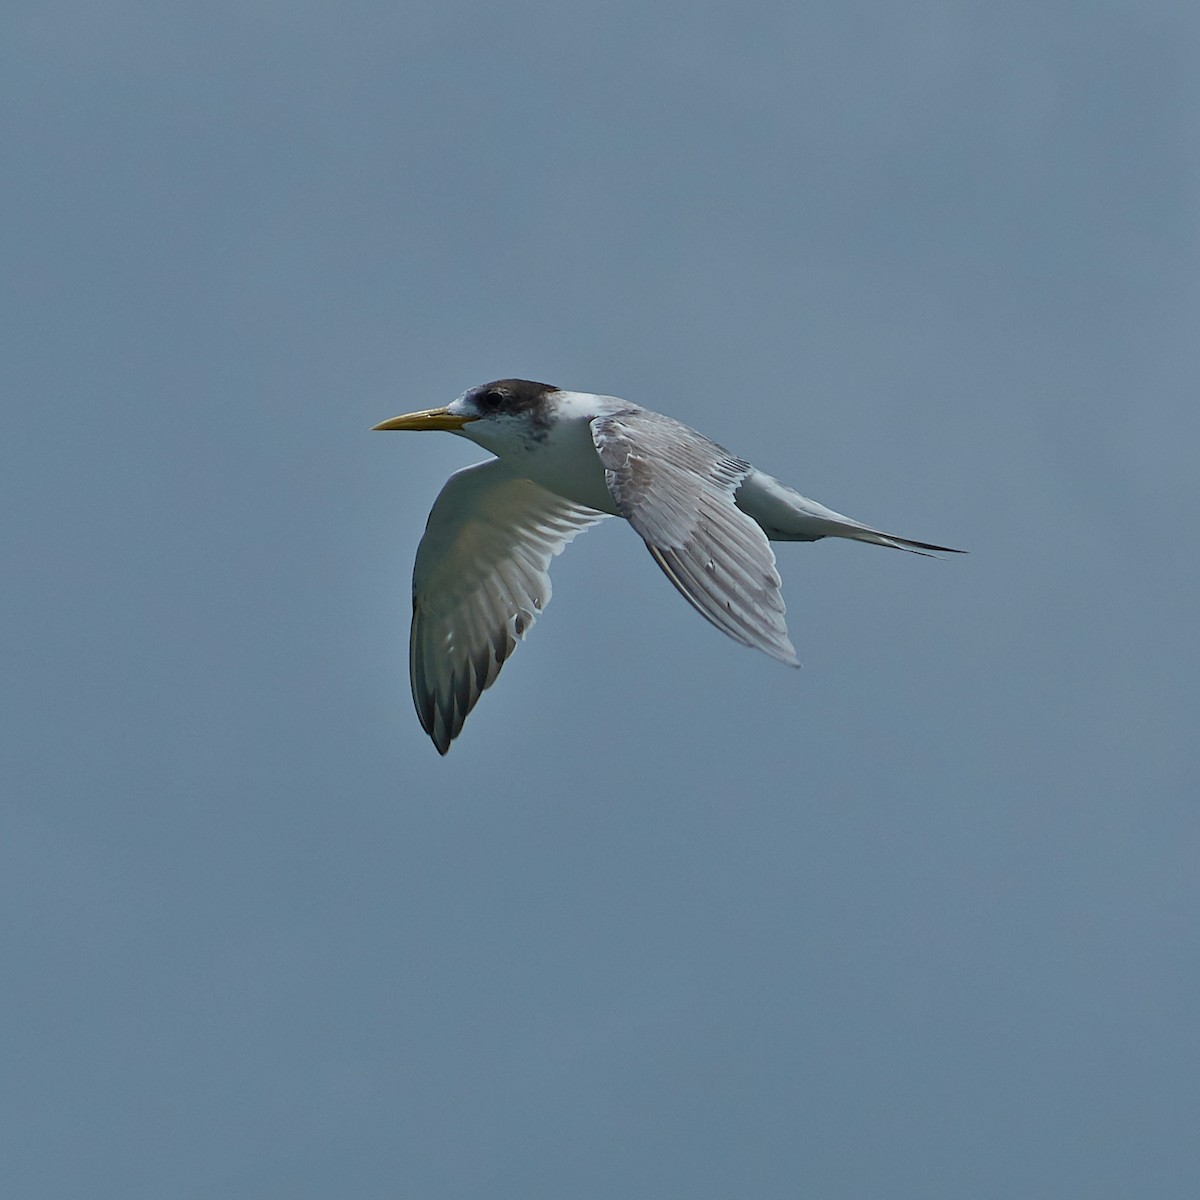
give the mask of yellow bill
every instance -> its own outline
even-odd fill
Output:
[[[410,431],[456,431],[477,417],[453,414],[445,406],[398,416],[382,422],[373,427],[373,431],[405,430]]]

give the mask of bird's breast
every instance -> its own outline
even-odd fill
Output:
[[[565,498],[609,514],[618,515],[614,500],[607,486],[604,469],[598,456],[588,423],[571,421],[552,429],[541,439],[528,441],[502,455],[507,465],[549,490]]]

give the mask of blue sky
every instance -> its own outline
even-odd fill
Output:
[[[691,5],[93,5],[17,1],[2,16],[5,294],[4,651],[0,1156],[11,1195],[470,1197],[1193,1197],[1200,1174],[1200,1002],[1196,512],[1199,21],[1191,6],[1166,3]],[[373,423],[509,374],[623,396],[685,420],[810,496],[879,527],[972,551],[944,563],[829,541],[778,547],[799,673],[728,642],[691,612],[619,521],[588,531],[555,563],[555,601],[443,761],[418,728],[406,681],[409,571],[428,509],[446,476],[482,453],[450,436],[369,434]]]

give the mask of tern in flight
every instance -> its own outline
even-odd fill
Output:
[[[569,391],[527,380],[505,379],[473,387],[449,405],[384,420],[375,430],[443,430],[465,437],[497,456],[451,475],[434,504],[415,558],[410,653],[411,688],[421,725],[444,756],[480,697],[551,598],[549,563],[576,535],[608,515],[627,519],[671,582],[698,612],[728,636],[792,666],[799,665],[784,622],[785,607],[770,541],[811,541],[835,536],[915,552],[958,551],[881,532],[804,497],[689,427],[668,417],[615,397]]]

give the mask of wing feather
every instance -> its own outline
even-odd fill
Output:
[[[440,753],[445,755],[468,715],[551,598],[549,563],[577,534],[606,515],[564,499],[515,474],[495,458],[451,475],[435,502],[416,556],[413,580],[413,614],[410,641],[410,674],[415,707],[422,725]]]
[[[628,519],[668,578],[698,612],[730,637],[793,666],[798,664],[786,627],[781,582],[769,542],[759,525],[736,507],[733,494],[752,471],[752,466],[685,425],[648,410],[632,408],[592,420],[593,439],[606,472],[606,481],[620,513]]]

